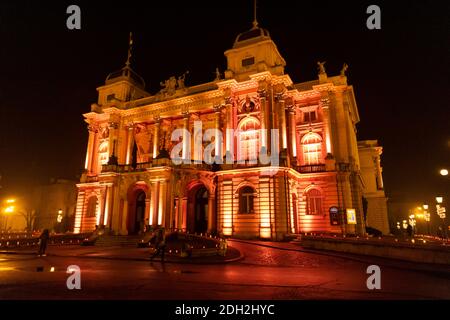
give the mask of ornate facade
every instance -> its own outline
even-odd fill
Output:
[[[340,75],[328,77],[323,63],[319,63],[318,80],[295,84],[284,71],[286,63],[267,31],[254,23],[253,28],[237,36],[232,49],[225,52],[228,64],[224,77],[218,72],[214,81],[190,87],[184,85],[185,76],[172,77],[161,84],[162,90],[153,95],[145,91],[144,81],[130,68],[129,59],[123,69],[108,76],[104,85],[98,88],[98,101],[84,117],[88,124],[89,136],[84,174],[78,186],[75,232],[87,232],[100,225],[119,235],[139,234],[147,226],[159,226],[199,233],[215,232],[234,237],[281,240],[290,234],[305,232],[339,232],[363,234],[367,222],[373,222],[373,227],[382,228],[388,222],[382,185],[378,146],[362,144],[367,165],[362,164],[356,136],[356,127],[359,117],[352,86],[347,84],[344,67]],[[214,147],[212,153],[216,160],[234,154],[234,161],[211,165],[204,162],[203,154],[211,143]],[[369,191],[369,211],[365,210],[363,202],[369,180],[375,176],[380,181],[375,193]],[[263,163],[257,157],[260,150],[277,156],[278,163]],[[178,157],[187,161],[176,165],[169,156],[177,144],[182,146]],[[204,135],[207,129],[217,129],[224,133],[222,140]],[[177,129],[187,129],[180,139],[173,140],[172,133]],[[356,219],[346,220],[348,210]]]

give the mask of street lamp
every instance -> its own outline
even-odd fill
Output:
[[[441,196],[437,196],[436,199],[437,204],[436,207],[436,212],[442,220],[442,239],[447,238],[447,231],[445,225],[446,212],[446,208],[443,206],[440,205],[443,203],[443,197]]]
[[[440,171],[440,175],[445,176],[449,175],[448,174],[448,170],[446,169],[441,169]]]
[[[7,230],[8,216],[14,212],[15,210],[15,206],[13,205],[11,205],[15,203],[15,200],[13,199],[8,199],[5,201],[7,204],[7,205],[3,210],[3,211],[5,218],[5,223],[4,228],[6,232]]]
[[[431,216],[429,212],[428,211],[429,207],[428,204],[423,204],[424,215],[424,219],[427,223],[427,232],[429,236],[430,234],[430,218]]]
[[[57,222],[60,223],[61,223],[63,218],[63,214],[61,213],[63,213],[62,209],[59,209],[58,211]]]
[[[403,220],[402,223],[403,229],[407,229],[407,225],[408,226],[407,220]]]

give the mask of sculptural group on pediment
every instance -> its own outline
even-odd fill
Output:
[[[185,88],[185,83],[186,75],[190,73],[187,70],[184,74],[178,77],[172,76],[168,79],[162,82],[159,83],[162,88],[160,91],[161,94],[172,95],[178,90],[186,89]]]

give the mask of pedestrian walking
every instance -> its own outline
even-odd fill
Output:
[[[40,240],[40,244],[38,254],[38,256],[46,256],[45,252],[46,252],[49,236],[49,230],[47,229],[45,229],[42,233],[39,238]]]
[[[154,258],[159,255],[161,256],[161,262],[164,262],[166,245],[165,238],[165,232],[164,228],[161,228],[157,231],[155,243],[155,247],[156,251],[151,255],[150,260],[151,261],[153,261]]]

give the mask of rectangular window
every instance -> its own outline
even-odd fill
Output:
[[[308,112],[304,112],[304,122],[311,122],[316,121],[316,111],[312,111]]]
[[[255,61],[254,57],[250,57],[250,58],[243,59],[242,61],[242,65],[243,67],[252,65],[256,62]]]
[[[111,94],[107,95],[107,102],[108,102],[115,98],[115,94]]]

